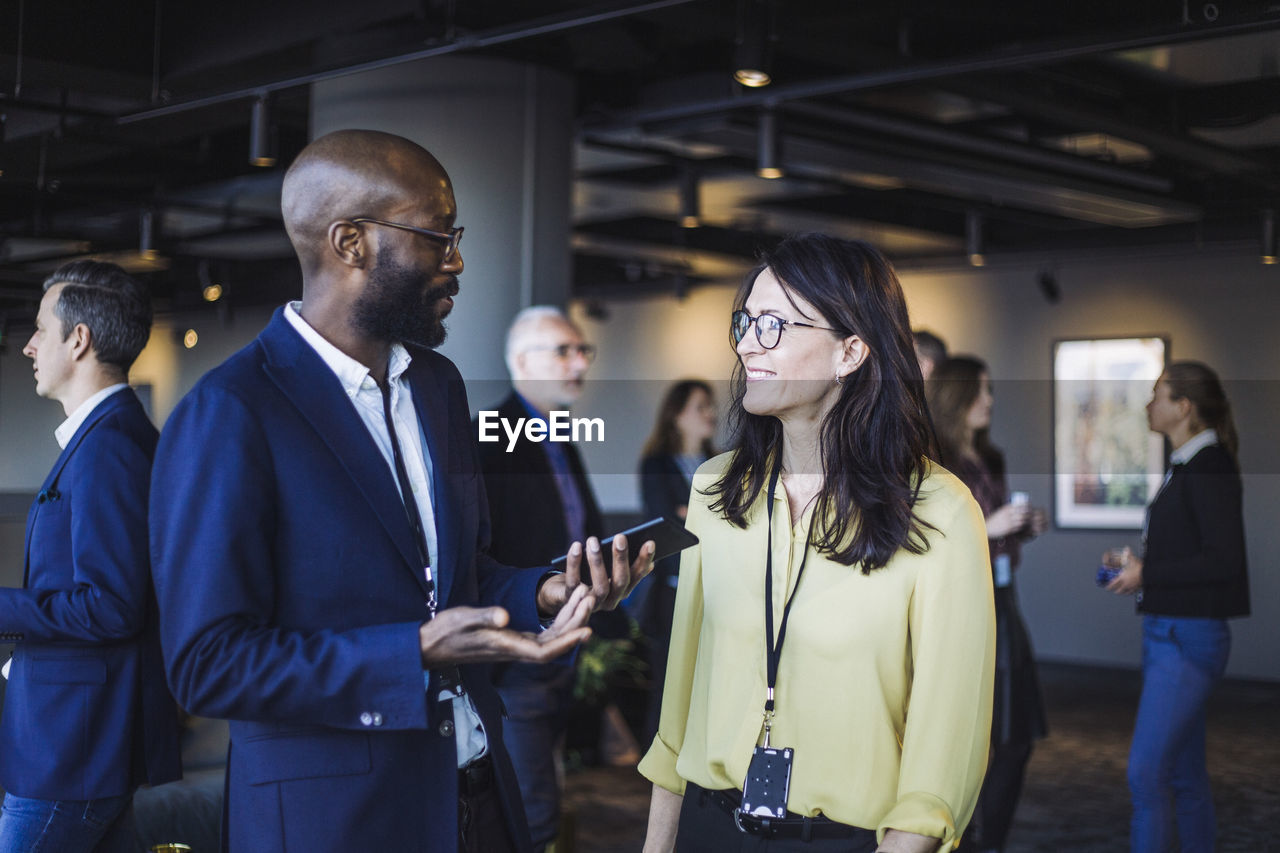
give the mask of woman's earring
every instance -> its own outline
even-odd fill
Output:
[[[844,377],[838,374],[835,377],[835,382],[838,386],[843,384]]]

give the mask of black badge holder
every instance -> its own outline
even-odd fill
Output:
[[[743,829],[740,819],[743,815],[768,818],[786,818],[793,756],[793,750],[789,748],[775,748],[768,746],[766,736],[766,745],[755,747],[746,778],[740,806],[734,817],[739,829]]]
[[[755,747],[745,779],[740,806],[734,813],[735,822],[739,830],[746,832],[741,818],[783,819],[786,815],[794,753],[794,749],[772,747],[770,740],[775,707],[774,694],[783,643],[791,609],[807,560],[810,538],[806,536],[805,547],[792,594],[785,603],[776,644],[773,640],[772,571],[772,506],[780,471],[780,464],[772,473],[767,496],[767,509],[769,529],[765,575],[766,659],[767,692],[764,707],[764,743]]]

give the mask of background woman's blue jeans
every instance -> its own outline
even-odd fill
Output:
[[[138,845],[132,808],[132,794],[85,801],[60,801],[23,798],[6,793],[0,813],[0,853],[137,853]]]
[[[1164,853],[1171,848],[1170,838],[1174,815],[1183,853],[1212,853],[1216,826],[1207,768],[1205,706],[1212,689],[1224,672],[1230,648],[1230,632],[1225,620],[1145,615],[1143,623],[1143,686],[1129,758],[1128,777],[1133,806],[1131,844],[1133,853]]]

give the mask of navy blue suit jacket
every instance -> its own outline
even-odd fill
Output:
[[[232,851],[446,851],[456,846],[457,759],[451,707],[436,703],[437,686],[425,690],[418,631],[427,614],[425,577],[393,474],[332,371],[278,311],[257,340],[204,377],[174,411],[159,442],[152,486],[152,546],[166,666],[173,693],[191,712],[232,721],[224,842]],[[412,363],[406,373],[432,462],[439,606],[498,604],[508,608],[514,629],[537,631],[536,587],[544,569],[513,571],[487,557],[488,522],[462,380],[451,361],[427,349],[410,348]],[[461,676],[486,726],[512,835],[523,850],[530,844],[517,788],[501,739],[500,705],[484,666],[465,666]]]
[[[147,544],[147,515],[149,480],[157,434],[133,392],[126,388],[102,400],[76,432],[53,466],[27,519],[24,589],[0,589],[0,629],[4,639],[16,642],[0,730],[0,784],[15,795],[32,798],[82,800],[126,794],[142,783],[158,784],[181,777],[176,705],[166,689],[159,647]]]

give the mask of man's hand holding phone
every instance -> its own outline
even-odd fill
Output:
[[[613,610],[653,568],[654,541],[646,541],[641,547],[634,561],[629,561],[628,544],[625,534],[618,534],[612,538],[611,566],[606,568],[600,541],[595,537],[588,538],[585,550],[581,543],[573,542],[566,556],[563,574],[554,575],[543,582],[538,593],[538,608],[540,613],[547,616],[560,612],[578,588],[588,588],[596,610]],[[583,566],[584,549],[586,566]]]

